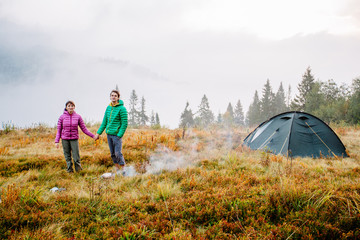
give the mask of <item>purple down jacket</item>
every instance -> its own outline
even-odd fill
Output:
[[[59,118],[57,126],[57,132],[55,140],[55,143],[58,143],[60,139],[69,140],[79,139],[78,128],[79,125],[81,129],[86,135],[87,135],[93,138],[94,136],[86,127],[84,122],[80,115],[78,114],[74,111],[71,115],[65,110],[64,112]]]

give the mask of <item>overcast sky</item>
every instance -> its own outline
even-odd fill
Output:
[[[316,79],[323,81],[332,79],[339,84],[345,83],[350,85],[353,79],[360,76],[360,1],[352,0],[219,0],[141,0],[137,1],[107,0],[0,0],[0,119],[2,123],[11,121],[18,126],[29,126],[34,123],[44,123],[54,126],[67,100],[72,99],[76,104],[76,111],[89,121],[101,121],[106,107],[109,102],[109,93],[117,84],[127,107],[130,94],[134,88],[140,99],[144,95],[148,114],[153,110],[159,113],[161,124],[173,128],[178,126],[180,115],[188,100],[192,109],[196,111],[204,94],[208,97],[212,111],[216,115],[225,111],[229,101],[234,106],[239,99],[246,111],[253,98],[255,90],[261,91],[268,78],[276,93],[281,81],[286,89],[291,85],[293,98],[304,71],[310,66]]]

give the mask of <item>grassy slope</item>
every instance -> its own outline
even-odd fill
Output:
[[[181,130],[128,130],[124,140],[124,154],[128,164],[133,166],[141,174],[131,177],[118,177],[108,180],[99,179],[100,174],[113,170],[105,138],[94,144],[93,140],[83,135],[80,140],[81,156],[84,170],[80,173],[67,174],[62,150],[54,148],[55,129],[40,127],[36,129],[17,130],[0,136],[0,238],[17,239],[201,239],[325,239],[349,239],[360,238],[360,130],[348,127],[335,129],[350,152],[351,158],[341,159],[324,159],[298,158],[293,160],[247,149],[238,145],[247,133],[244,129],[229,131],[213,129],[208,131],[191,130],[187,132],[186,138],[181,140]],[[145,173],[150,161],[173,161],[182,163],[176,171],[165,170],[156,174]],[[54,186],[66,188],[65,191],[53,193],[49,191]],[[95,125],[91,130],[97,130]]]

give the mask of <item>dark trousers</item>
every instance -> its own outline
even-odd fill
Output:
[[[72,158],[73,158],[74,163],[75,167],[75,170],[78,171],[82,170],[81,164],[80,163],[79,144],[77,139],[75,140],[66,140],[62,139],[62,143],[64,154],[66,160],[67,166],[67,171],[69,172],[73,172],[73,165]]]
[[[112,160],[114,164],[118,164],[122,166],[126,165],[125,164],[125,160],[122,153],[122,138],[119,137],[115,135],[107,135],[108,142]]]

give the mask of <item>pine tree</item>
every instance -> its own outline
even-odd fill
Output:
[[[193,114],[191,109],[188,109],[189,105],[189,101],[188,103],[187,101],[186,106],[182,114],[181,114],[179,127],[183,128],[190,127],[194,126],[195,123],[193,118]]]
[[[156,123],[155,122],[155,114],[153,110],[152,109],[150,121],[150,126],[153,127],[154,127]]]
[[[291,102],[291,87],[290,83],[288,89],[287,94],[287,98],[286,102],[287,110],[291,109],[290,108]]]
[[[210,109],[208,100],[206,96],[207,95],[204,95],[199,106],[199,116],[198,120],[201,127],[206,127],[214,121],[214,115]]]
[[[257,91],[255,91],[253,101],[250,105],[247,114],[246,122],[248,126],[251,126],[259,124],[261,121],[261,115],[260,102]]]
[[[318,110],[321,105],[325,104],[325,100],[324,95],[321,91],[322,86],[322,82],[318,81],[315,81],[313,84],[311,89],[309,93],[307,93],[306,101],[305,106],[303,111],[313,114]]]
[[[220,125],[223,123],[223,118],[221,113],[219,111],[217,118],[216,123]]]
[[[331,103],[332,103],[347,95],[346,90],[344,90],[348,87],[344,87],[344,85],[340,87],[338,86],[337,85],[333,79],[331,79],[326,82],[322,84],[321,90],[324,95],[325,99],[328,104]]]
[[[284,88],[283,87],[282,82],[281,82],[278,90],[275,96],[274,105],[274,110],[273,115],[274,115],[287,111],[286,101]]]
[[[229,103],[227,108],[227,112],[228,112],[231,119],[232,121],[234,118],[234,111],[231,103]]]
[[[296,95],[295,99],[294,100],[291,104],[291,109],[299,111],[304,111],[306,106],[305,106],[307,101],[308,95],[311,91],[314,85],[315,79],[314,81],[314,77],[311,72],[311,68],[309,66],[306,70],[306,71],[302,77],[302,81],[299,83],[298,87],[299,95]]]
[[[139,122],[141,126],[145,126],[149,119],[150,118],[146,115],[145,106],[145,99],[146,98],[142,97],[141,102],[141,109],[139,113]]]
[[[348,122],[355,124],[358,124],[360,121],[360,78],[357,78],[352,81],[352,93],[349,100],[349,107],[348,114],[347,119],[348,117]]]
[[[260,102],[261,110],[261,119],[262,121],[268,119],[274,115],[274,100],[275,96],[272,90],[272,88],[270,84],[270,80],[268,78],[267,81],[265,85],[264,85],[262,98]]]
[[[155,118],[155,125],[159,127],[161,126],[160,121],[160,119],[158,113],[156,113]]]
[[[129,116],[128,120],[128,124],[133,127],[134,127],[138,126],[139,120],[138,122],[139,116],[139,112],[137,109],[138,101],[138,97],[135,91],[136,90],[132,90],[132,92],[130,98],[129,105],[130,103],[130,110],[128,114]]]
[[[227,109],[228,110],[224,113],[223,117],[223,121],[226,126],[231,126],[233,124],[234,118],[234,113],[233,108],[231,104],[232,103],[229,103]]]
[[[244,126],[244,117],[243,108],[240,101],[239,99],[235,107],[234,114],[234,123],[238,126]]]

